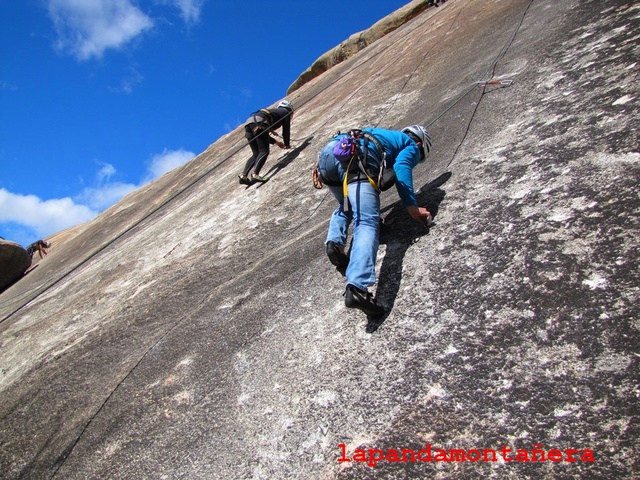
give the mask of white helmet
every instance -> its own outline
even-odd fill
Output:
[[[288,101],[286,100],[282,100],[284,101],[279,102],[277,106],[277,108],[283,107],[287,109],[292,112],[293,112],[294,109],[292,104]]]
[[[425,127],[418,125],[413,125],[403,128],[402,132],[409,135],[421,147],[423,151],[423,155],[420,162],[425,161],[429,154],[430,150],[432,146],[432,141],[430,136],[428,132]]]

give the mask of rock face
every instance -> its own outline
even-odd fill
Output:
[[[31,259],[24,248],[17,243],[0,239],[0,293],[22,277],[31,264]]]
[[[249,152],[240,128],[220,139],[189,163],[132,194],[56,246],[38,268],[0,295],[0,474],[2,478],[369,479],[638,478],[638,379],[639,129],[638,7],[628,0],[564,0],[450,0],[438,9],[429,9],[295,92],[294,150],[273,152],[267,163],[272,179],[264,186],[245,188],[236,181]],[[381,323],[343,307],[344,280],[326,259],[323,243],[334,201],[327,189],[313,190],[310,172],[322,147],[336,130],[368,125],[397,128],[416,123],[428,125],[435,144],[429,162],[413,171],[420,201],[434,211],[436,224],[429,232],[411,221],[392,190],[382,195],[384,228],[378,261],[377,295],[391,310]],[[511,87],[477,86],[477,81],[511,79]]]
[[[319,57],[314,63],[297,78],[287,90],[288,95],[297,90],[302,86],[331,68],[357,53],[369,45],[396,29],[427,9],[428,2],[424,0],[414,0],[376,23],[368,29],[351,35],[348,39]]]

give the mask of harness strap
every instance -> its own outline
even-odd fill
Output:
[[[369,138],[374,144],[378,153],[381,157],[380,162],[380,166],[378,176],[378,181],[377,183],[379,189],[381,185],[383,178],[384,171],[386,168],[386,158],[387,154],[380,142],[375,136],[375,135],[367,133],[368,132],[363,132],[366,138]]]
[[[272,117],[271,112],[267,109],[260,109],[260,113],[261,111],[266,117],[266,118],[271,125],[272,122]]]
[[[351,156],[347,165],[345,174],[342,180],[343,202],[343,211],[349,211],[348,184],[361,179],[363,174],[375,190],[380,193],[384,170],[386,167],[386,152],[378,139],[372,134],[355,129],[349,131],[348,135],[354,139],[355,148],[351,151]],[[368,142],[373,143],[380,157],[379,164],[379,170],[377,176],[377,182],[369,173],[366,163],[369,156]],[[313,179],[314,187],[319,189],[322,188],[322,182],[331,186],[339,186],[324,179],[317,168],[313,172]],[[358,147],[361,139],[363,140],[362,148]]]
[[[374,189],[379,192],[382,181],[384,170],[386,167],[386,152],[377,138],[372,134],[363,131],[359,131],[354,138],[359,138],[359,134],[361,134],[364,140],[363,145],[364,143],[362,155],[359,158],[358,166],[360,170],[365,176]],[[366,162],[368,157],[368,144],[369,140],[373,143],[380,157],[380,161],[377,182],[368,174]]]
[[[251,115],[246,122],[247,124],[252,123],[268,128],[272,125],[272,117],[270,112],[266,109],[260,109],[260,110]]]
[[[353,160],[356,155],[355,153],[351,158],[348,165],[347,170],[344,176],[343,183],[343,209],[345,212],[349,211],[348,187],[348,180],[350,167]]]

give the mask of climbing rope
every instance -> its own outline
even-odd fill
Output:
[[[476,103],[462,138],[455,150],[450,161],[448,163],[446,169],[449,169],[453,163],[468,134],[481,102],[485,95],[487,86],[498,85],[498,88],[508,87],[513,83],[511,79],[493,79],[498,64],[512,45],[517,35],[520,30],[528,12],[534,0],[530,0],[523,12],[517,25],[511,37],[496,57],[492,64],[488,67],[483,78],[488,78],[492,79],[479,81],[473,86],[450,107],[433,121],[434,122],[443,115],[478,86],[482,87],[482,91],[479,99]]]

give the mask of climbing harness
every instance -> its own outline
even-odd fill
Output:
[[[344,165],[346,164],[345,173],[342,183],[345,202],[345,210],[347,210],[347,200],[348,184],[361,179],[363,174],[376,191],[383,191],[391,187],[395,182],[395,172],[391,169],[387,169],[386,158],[386,152],[378,139],[372,134],[359,129],[353,129],[344,134],[338,131],[333,138],[342,136],[333,151],[334,156]],[[312,180],[314,188],[319,190],[323,188],[323,183],[332,184],[323,179],[318,165],[312,171]],[[374,146],[379,158],[370,155],[369,142]],[[377,168],[367,164],[368,159],[375,160],[378,164]]]
[[[378,139],[372,134],[359,129],[351,129],[340,140],[333,150],[334,156],[340,160],[343,166],[346,162],[345,174],[342,182],[344,202],[344,210],[348,212],[348,184],[360,180],[364,176],[377,193],[386,190],[395,183],[395,175],[393,171],[385,176],[386,168],[386,152]],[[313,171],[314,188],[322,188],[321,177],[318,171]],[[378,156],[370,155],[369,143],[373,144]],[[368,160],[376,160],[377,168],[367,164]],[[343,135],[340,131],[333,138]]]

